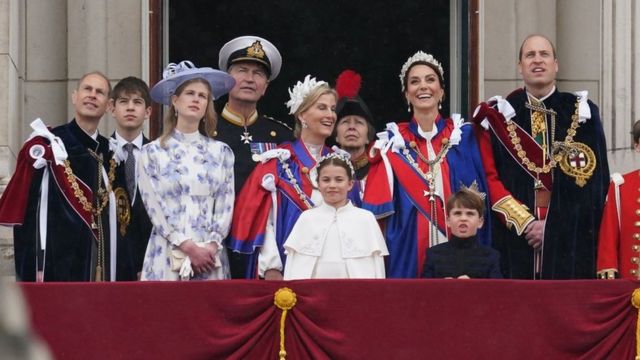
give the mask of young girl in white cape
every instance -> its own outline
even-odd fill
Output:
[[[318,181],[318,188],[323,198],[323,203],[317,207],[303,212],[294,226],[284,245],[287,256],[284,272],[284,280],[328,278],[385,278],[384,256],[389,254],[381,231],[372,212],[353,206],[347,196],[353,185],[354,170],[348,159],[337,153],[332,153],[322,159],[317,167]]]

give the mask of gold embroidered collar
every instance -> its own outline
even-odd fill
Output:
[[[362,168],[368,164],[369,162],[368,157],[366,152],[365,151],[362,155],[356,158],[351,161],[353,165],[355,170],[358,170]]]
[[[222,111],[221,116],[229,122],[237,126],[250,126],[258,119],[258,114],[257,110],[252,113],[248,118],[245,118],[241,115],[232,111],[229,107],[229,104],[227,103]]]

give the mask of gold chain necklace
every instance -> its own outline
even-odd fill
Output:
[[[410,154],[409,149],[405,148],[402,153],[410,164],[416,171],[427,183],[428,190],[423,190],[423,196],[429,196],[430,208],[432,219],[429,226],[430,230],[430,247],[436,245],[439,240],[439,233],[437,227],[438,219],[437,215],[436,199],[434,195],[436,195],[436,173],[437,167],[445,158],[452,145],[451,146],[449,139],[445,138],[442,141],[442,147],[434,159],[435,160],[430,160],[421,153],[416,142],[412,140],[409,145],[423,162],[425,162],[429,168],[426,173],[419,167],[419,165]]]
[[[543,159],[544,166],[539,167],[530,160],[527,155],[521,144],[521,140],[516,131],[516,124],[510,119],[506,120],[507,126],[509,133],[510,140],[520,159],[522,164],[530,171],[535,172],[537,177],[541,173],[548,173],[551,169],[555,168],[557,164],[562,158],[561,151],[570,148],[571,144],[579,126],[579,101],[577,101],[575,105],[575,111],[572,117],[572,122],[565,138],[564,142],[553,142],[551,159],[547,162]],[[551,112],[552,118],[552,134],[555,134],[555,112]]]
[[[104,240],[104,231],[101,219],[96,223],[96,218],[99,218],[109,201],[108,197],[115,178],[115,172],[116,162],[113,158],[109,160],[108,181],[105,188],[101,187],[103,183],[101,170],[103,165],[103,158],[88,148],[89,153],[98,163],[98,169],[97,173],[98,181],[98,186],[96,202],[96,208],[88,200],[84,193],[80,188],[77,181],[77,177],[73,173],[70,163],[68,159],[64,160],[65,173],[70,184],[74,192],[74,196],[78,199],[85,211],[91,211],[91,229],[98,229],[97,250],[97,262],[95,270],[95,281],[101,281],[106,278],[104,271],[106,270]]]
[[[420,158],[420,159],[428,165],[430,169],[435,165],[440,163],[446,155],[449,150],[451,146],[449,139],[445,138],[442,141],[442,147],[439,152],[434,159],[435,160],[430,160],[423,155],[420,151],[416,142],[411,140],[410,146],[416,153]]]
[[[108,202],[108,196],[111,189],[111,184],[113,183],[115,176],[115,171],[116,163],[114,159],[111,159],[108,174],[109,183],[106,190],[99,187],[98,191],[102,197],[97,200],[98,206],[94,211],[93,205],[88,200],[78,184],[77,179],[71,168],[70,162],[67,158],[64,162],[65,173],[70,184],[74,192],[74,195],[80,203],[85,211],[90,211],[93,216],[100,215],[102,211]],[[99,165],[102,166],[102,161],[99,161]]]

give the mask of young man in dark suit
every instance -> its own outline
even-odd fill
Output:
[[[143,261],[152,226],[137,188],[137,159],[143,145],[149,141],[142,133],[145,120],[149,118],[151,111],[151,101],[147,84],[139,78],[133,77],[128,77],[121,80],[113,89],[110,101],[111,113],[117,124],[116,130],[110,139],[111,149],[114,153],[114,159],[117,164],[112,186],[116,200],[117,228],[117,267],[116,280],[121,281],[131,281],[139,279]]]

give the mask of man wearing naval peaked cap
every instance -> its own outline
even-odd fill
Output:
[[[238,193],[246,179],[255,166],[258,155],[267,150],[275,148],[279,143],[293,139],[292,129],[285,123],[259,113],[257,109],[258,103],[265,94],[270,82],[276,78],[280,72],[282,62],[282,58],[277,48],[268,40],[255,36],[241,36],[230,41],[221,48],[219,55],[219,68],[229,73],[236,81],[234,88],[229,92],[228,100],[221,113],[221,120],[218,124],[217,139],[227,143],[233,151],[236,159],[235,166],[235,188]]]
[[[218,123],[216,139],[227,143],[233,151],[235,156],[234,172],[236,193],[239,193],[245,181],[253,170],[263,152],[274,148],[282,142],[293,140],[292,129],[285,123],[263,114],[259,114],[257,109],[258,103],[266,93],[269,83],[277,77],[281,70],[282,58],[278,50],[269,40],[256,36],[242,36],[231,40],[222,47],[219,53],[219,68],[227,72],[236,80],[236,84],[228,95],[228,100],[221,113]],[[229,252],[232,278],[244,278],[245,263],[241,254]]]

